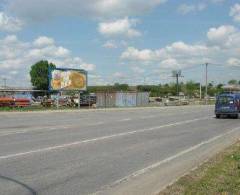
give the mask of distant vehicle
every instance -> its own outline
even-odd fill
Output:
[[[0,99],[0,107],[18,107],[22,108],[23,107],[27,107],[31,105],[31,103],[30,99],[25,98],[21,98],[7,97],[3,97],[1,98]]]
[[[179,97],[173,96],[171,97],[169,97],[164,104],[166,106],[178,106],[189,105],[189,101],[187,99]]]
[[[239,117],[240,107],[240,93],[224,93],[217,96],[216,106],[215,104],[215,110],[216,118],[220,118],[222,115],[226,115],[234,118],[238,118]]]

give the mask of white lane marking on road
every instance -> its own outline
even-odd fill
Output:
[[[199,148],[204,145],[208,144],[217,140],[238,130],[240,130],[240,127],[236,127],[238,128],[231,129],[231,130],[227,132],[214,137],[208,140],[202,142],[185,150],[178,153],[161,161],[158,162],[147,167],[137,171],[123,178],[118,180],[111,184],[107,186],[103,187],[104,189],[94,193],[91,195],[95,195],[100,193],[104,191],[102,190],[106,190],[123,182],[126,182],[132,179],[142,175],[162,165],[178,158],[179,157],[183,156],[183,155],[193,151]]]
[[[126,118],[125,119],[117,120],[120,122],[124,122],[133,120],[130,118]]]
[[[158,116],[154,115],[150,115],[148,116],[144,116],[140,118],[142,119],[147,119],[156,118]]]
[[[153,127],[149,128],[145,128],[140,130],[136,130],[112,135],[99,137],[87,140],[84,140],[70,143],[66,144],[59,145],[45,148],[35,150],[31,150],[31,151],[14,154],[4,155],[5,156],[0,156],[0,160],[12,158],[16,157],[25,156],[31,154],[43,152],[46,152],[54,150],[62,149],[70,147],[77,146],[83,144],[105,140],[109,139],[114,138],[131,135],[135,134],[140,133],[148,132],[161,129],[163,128],[172,127],[180,125],[187,124],[198,121],[203,120],[209,119],[209,117],[205,117],[201,118],[198,118],[184,121],[158,126]]]
[[[67,129],[76,127],[79,128],[80,126],[73,125],[70,125],[66,126],[60,126],[48,127],[44,127],[40,128],[42,127],[35,128],[24,130],[15,131],[9,132],[0,132],[0,137],[9,136],[9,135],[22,134],[34,132],[48,132],[57,130],[62,129]],[[103,122],[98,122],[96,123],[88,124],[83,127],[95,126],[102,125],[105,123]]]
[[[145,119],[158,118],[162,116],[157,114],[155,115],[143,116],[139,118],[141,119]],[[178,113],[182,115],[187,114],[192,114],[200,112],[198,111],[195,111],[191,112],[184,112]],[[165,113],[164,116],[167,117],[165,116],[170,116],[175,114],[179,114],[177,113]]]
[[[22,134],[34,132],[43,132],[41,131],[48,132],[53,131],[61,129],[67,129],[72,127],[72,128],[76,127],[79,128],[79,126],[73,125],[70,125],[66,126],[53,126],[37,127],[29,129],[13,131],[9,132],[10,131],[1,132],[0,130],[0,137],[8,136],[18,134]],[[156,115],[146,116],[140,117],[140,119],[145,119],[156,118],[161,116],[161,115],[159,116],[158,114]],[[96,126],[105,124],[107,123],[101,122],[95,122],[97,123],[89,124],[85,125],[84,127],[92,126]],[[132,120],[133,119],[124,119],[119,121],[114,121],[117,122],[124,122]],[[166,114],[163,115],[165,116],[170,116],[176,114],[171,112]],[[180,114],[187,114],[196,113],[196,111],[192,112],[184,112]],[[135,118],[138,119],[139,119],[139,118]]]

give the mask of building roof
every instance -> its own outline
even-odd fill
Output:
[[[240,85],[227,85],[223,86],[223,89],[229,91],[240,91]]]

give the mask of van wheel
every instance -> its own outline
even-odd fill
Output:
[[[222,116],[220,114],[216,114],[216,118],[218,119]]]

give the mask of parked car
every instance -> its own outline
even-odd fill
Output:
[[[217,96],[217,100],[215,106],[215,110],[216,118],[220,118],[223,114],[224,115],[230,116],[234,118],[238,118],[239,117],[240,107],[240,93],[224,93]]]

